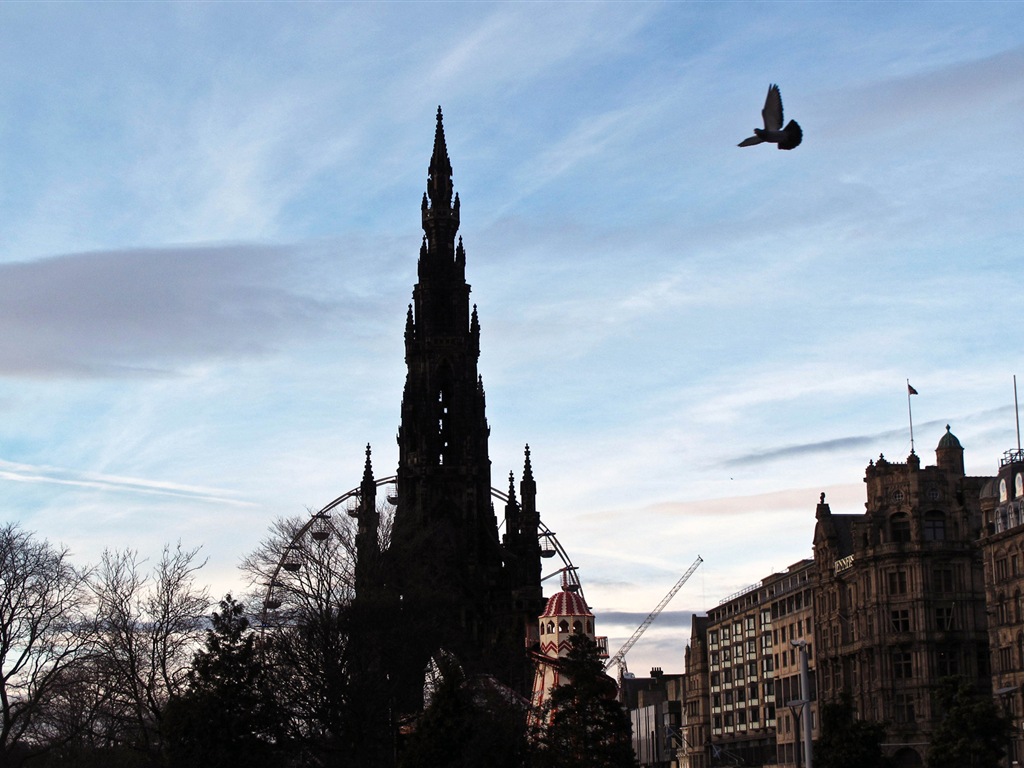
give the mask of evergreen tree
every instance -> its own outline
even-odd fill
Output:
[[[821,707],[820,720],[820,737],[814,748],[814,768],[864,768],[869,765],[884,768],[891,763],[883,756],[882,745],[885,734],[885,727],[878,723],[856,719],[849,693],[845,693],[840,701],[825,704]]]
[[[933,734],[927,757],[928,768],[997,768],[1005,752],[1010,732],[1010,721],[1004,716],[991,698],[978,692],[974,686],[963,677],[952,677],[941,680],[938,695],[938,705],[944,716]]]
[[[197,654],[189,674],[189,684],[185,693],[171,701],[166,708],[163,726],[169,763],[173,766],[202,766],[210,768],[260,767],[278,764],[277,757],[282,746],[280,742],[281,718],[270,694],[256,643],[257,636],[251,630],[242,604],[235,601],[229,593],[220,603],[220,611],[211,615],[212,626],[207,632],[204,650]]]
[[[570,638],[570,649],[566,657],[560,661],[563,675],[568,681],[552,690],[541,720],[547,723],[537,734],[535,756],[537,768],[631,768],[638,765],[633,748],[631,726],[627,712],[615,698],[616,688],[614,681],[606,675],[595,642],[584,634]]]
[[[399,768],[478,768],[485,765],[491,768],[523,768],[526,758],[526,705],[511,691],[490,678],[468,679],[454,657],[442,655],[434,660],[437,665],[430,701],[403,751],[399,761]]]

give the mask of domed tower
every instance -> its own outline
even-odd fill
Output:
[[[579,583],[570,570],[563,573],[562,590],[549,598],[545,610],[538,619],[538,626],[540,641],[539,651],[535,654],[535,671],[532,700],[534,711],[538,711],[546,703],[552,689],[567,682],[562,673],[559,661],[567,656],[571,647],[570,640],[574,635],[585,635],[596,643],[603,656],[607,657],[607,638],[595,636],[594,616],[580,592]]]
[[[938,467],[958,476],[963,476],[965,472],[964,457],[964,450],[958,438],[950,432],[950,425],[946,424],[946,434],[941,437],[936,449],[936,462]]]

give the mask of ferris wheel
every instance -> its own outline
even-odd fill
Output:
[[[325,568],[326,558],[322,555],[340,546],[349,551],[341,553],[340,561],[349,560],[348,566],[354,567],[354,542],[348,527],[336,523],[337,516],[343,514],[355,518],[361,505],[361,489],[356,487],[341,495],[310,515],[309,519],[292,531],[275,564],[271,564],[262,600],[261,625],[263,629],[288,622],[286,616],[280,614],[291,598],[301,593],[301,575],[304,568]],[[582,593],[582,589],[574,566],[567,552],[552,530],[543,521],[539,521],[538,536],[542,561],[551,565],[542,571],[542,582],[561,574],[563,588]],[[382,501],[378,496],[377,509],[383,519],[392,520],[398,505],[396,475],[375,480],[376,487],[385,489]],[[508,505],[510,498],[505,491],[491,487],[491,498]],[[338,570],[338,564],[329,567]],[[343,581],[346,574],[339,574]]]

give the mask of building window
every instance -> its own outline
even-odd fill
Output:
[[[1004,557],[996,561],[996,574],[998,579],[1005,580],[1008,576],[1007,559]]]
[[[908,609],[891,610],[891,619],[890,628],[892,632],[902,633],[910,631],[910,613]]]
[[[954,676],[959,674],[959,668],[958,657],[955,648],[951,647],[941,647],[936,654],[936,666],[939,677],[945,677]]]
[[[897,650],[892,652],[893,676],[896,679],[911,679],[913,675],[912,655],[910,651]]]
[[[909,517],[903,513],[898,513],[891,516],[890,523],[891,541],[895,543],[908,543],[911,539],[911,530]]]
[[[898,570],[888,573],[888,586],[890,595],[903,595],[907,593],[907,575],[905,570]]]
[[[940,631],[950,631],[953,627],[954,614],[952,606],[940,606],[935,608],[935,621],[936,629]]]
[[[933,590],[938,593],[948,594],[954,592],[954,581],[952,568],[946,567],[933,569]]]
[[[999,671],[1004,673],[1012,671],[1012,658],[1011,649],[1008,647],[1004,647],[999,649],[998,655],[1000,668]]]
[[[899,723],[916,723],[913,696],[909,694],[901,694],[897,693],[894,697],[894,720]]]
[[[944,541],[946,537],[945,515],[941,512],[937,511],[932,511],[925,514],[923,534],[925,541]]]

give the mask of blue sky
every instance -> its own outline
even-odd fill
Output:
[[[706,561],[628,658],[632,672],[681,670],[689,610],[700,610],[810,554],[815,504],[823,491],[837,513],[863,510],[863,467],[880,453],[900,461],[910,452],[906,379],[921,392],[913,399],[916,451],[929,463],[948,422],[965,447],[969,474],[993,474],[1004,451],[1016,447],[1012,376],[1022,371],[1018,324],[1024,236],[1024,12],[1014,2],[868,3],[7,3],[0,4],[0,476],[6,517],[68,546],[84,564],[110,546],[156,555],[164,542],[203,545],[213,594],[241,587],[236,565],[260,541],[273,518],[319,507],[358,484],[367,442],[379,475],[392,474],[404,371],[402,334],[420,240],[419,214],[437,106],[443,106],[474,301],[479,305],[494,484],[502,489],[530,443],[542,516],[574,559],[602,631],[617,648],[697,557]],[[805,142],[792,152],[736,146],[758,123],[766,89],[780,84],[787,115],[803,125]]]

